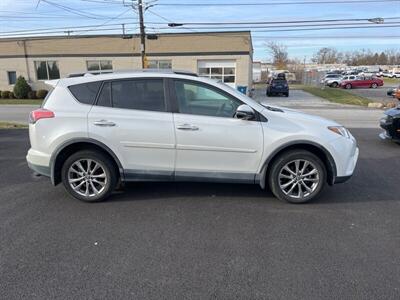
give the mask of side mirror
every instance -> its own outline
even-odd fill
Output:
[[[255,118],[255,113],[253,109],[248,105],[245,104],[241,104],[237,109],[235,114],[235,118],[245,120],[251,120]]]

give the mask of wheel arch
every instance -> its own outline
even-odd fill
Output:
[[[59,146],[56,150],[51,157],[50,162],[50,175],[52,184],[55,185],[59,184],[61,181],[61,169],[63,164],[69,155],[81,150],[92,150],[99,151],[109,157],[113,161],[121,180],[124,181],[124,171],[121,162],[115,154],[109,147],[102,143],[96,140],[88,138],[81,138],[79,139],[73,139],[66,142]]]
[[[336,164],[333,157],[327,149],[321,145],[317,143],[310,141],[296,141],[294,142],[287,143],[281,146],[271,153],[269,157],[265,161],[262,166],[261,170],[258,176],[258,180],[261,187],[264,189],[266,185],[266,179],[271,165],[276,158],[283,153],[290,150],[305,150],[310,152],[316,155],[324,163],[327,173],[327,181],[329,185],[333,185],[335,181],[337,175],[337,171]]]

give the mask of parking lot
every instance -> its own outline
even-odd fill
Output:
[[[310,106],[304,110],[347,121],[359,143],[360,158],[354,177],[347,183],[327,188],[318,200],[306,205],[291,205],[276,200],[270,192],[251,185],[183,183],[145,183],[129,184],[123,193],[118,192],[108,202],[92,204],[83,203],[69,197],[61,185],[54,188],[46,178],[33,176],[26,164],[25,157],[29,144],[27,130],[0,130],[0,271],[0,299],[36,299],[61,298],[67,294],[69,298],[202,299],[208,298],[223,299],[398,299],[400,295],[400,224],[399,145],[379,140],[376,116],[383,112],[339,107]],[[306,98],[310,103],[319,99]]]

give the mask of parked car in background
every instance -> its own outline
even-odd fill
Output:
[[[390,139],[398,143],[400,143],[400,107],[398,107],[386,111],[384,112],[385,116],[380,120],[380,125],[385,131],[379,135],[383,139]]]
[[[382,74],[383,77],[390,78],[392,76],[392,72],[385,70],[387,71],[383,71]]]
[[[292,110],[263,105],[223,83],[210,79],[171,71],[129,72],[67,78],[45,82],[54,88],[42,107],[30,113],[29,135],[31,147],[27,155],[28,166],[36,172],[49,177],[54,186],[62,182],[66,190],[77,199],[90,202],[105,200],[121,181],[196,181],[259,184],[263,189],[268,185],[277,198],[293,203],[304,203],[319,195],[326,183],[331,185],[348,180],[353,174],[359,154],[356,140],[347,129],[334,121]]]
[[[279,74],[277,78],[271,78],[269,79],[266,91],[266,95],[270,97],[270,96],[279,95],[284,95],[285,97],[289,97],[289,85],[283,73],[283,76]]]
[[[393,71],[389,77],[392,78],[400,78],[400,71]]]
[[[387,95],[391,97],[396,97],[396,93],[398,89],[399,88],[391,88],[387,90]]]
[[[338,74],[328,74],[324,76],[324,77],[321,81],[321,83],[327,86],[329,86],[335,88],[339,86],[342,79],[342,75]]]
[[[400,85],[399,87],[395,89],[394,97],[398,99],[400,102]]]
[[[346,76],[342,76],[342,81],[347,80],[355,80],[356,79],[356,75],[344,75]]]
[[[384,84],[383,80],[380,79],[376,77],[370,77],[358,76],[354,79],[344,80],[340,83],[340,87],[347,89],[358,88],[376,88],[380,86],[383,86]]]

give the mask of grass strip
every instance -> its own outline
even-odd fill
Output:
[[[37,105],[41,105],[43,101],[44,100],[38,99],[0,99],[0,105]]]
[[[28,128],[28,125],[24,124],[17,123],[11,122],[4,122],[0,121],[0,129],[23,129]]]
[[[343,104],[357,105],[362,106],[366,106],[373,101],[367,98],[356,95],[349,92],[345,90],[338,88],[332,88],[326,87],[322,89],[318,87],[308,86],[298,86],[304,91],[309,93],[313,95],[327,100],[331,102]]]

